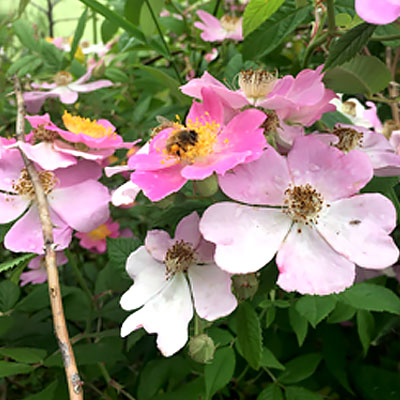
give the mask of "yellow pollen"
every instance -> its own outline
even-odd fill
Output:
[[[324,203],[323,196],[318,192],[309,184],[305,184],[288,188],[284,193],[286,197],[284,203],[285,208],[282,211],[291,218],[296,223],[302,223],[306,225],[314,224],[318,223],[319,214],[323,207]]]
[[[220,130],[220,125],[214,121],[209,121],[204,118],[194,120],[196,121],[189,120],[185,126],[176,122],[166,142],[166,147],[162,151],[165,155],[167,159],[172,157],[188,163],[192,163],[197,159],[204,157],[210,154],[214,151],[214,145],[216,142],[217,136]],[[165,164],[165,161],[161,159],[161,163]]]
[[[102,240],[106,239],[106,237],[110,236],[111,232],[105,224],[103,224],[101,225],[90,232],[89,231],[88,235],[92,240]]]
[[[84,134],[91,137],[96,138],[102,138],[107,136],[111,137],[115,136],[115,132],[112,131],[111,127],[107,128],[100,124],[95,120],[92,121],[88,118],[83,118],[79,116],[73,116],[66,111],[65,110],[62,118],[65,126],[71,133],[77,134]]]

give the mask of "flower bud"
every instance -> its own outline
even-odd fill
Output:
[[[199,363],[207,363],[212,360],[215,352],[215,345],[212,339],[206,334],[201,334],[191,338],[188,345],[188,349],[190,357],[195,361]]]
[[[256,274],[252,273],[251,274],[237,275],[233,276],[232,280],[233,282],[233,286],[234,292],[239,300],[241,301],[245,300],[254,296],[257,291],[259,283]]]
[[[217,176],[214,174],[209,177],[201,181],[196,181],[195,184],[195,189],[198,194],[205,197],[210,197],[217,193],[218,189],[218,181]]]

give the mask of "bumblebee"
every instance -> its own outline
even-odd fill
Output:
[[[174,156],[181,157],[189,148],[189,146],[195,146],[198,141],[198,134],[196,131],[192,130],[181,129],[173,133],[167,140],[166,145],[166,149],[167,153]]]

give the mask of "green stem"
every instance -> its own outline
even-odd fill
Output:
[[[334,35],[336,31],[335,18],[334,4],[334,0],[327,0],[327,4],[328,24],[328,30],[329,36],[333,36]]]
[[[81,287],[85,292],[90,300],[91,305],[93,301],[93,296],[81,272],[77,264],[74,256],[69,250],[65,250],[69,263],[71,266],[76,279]]]
[[[389,99],[383,98],[385,97],[370,96],[366,96],[367,99],[372,101],[385,103],[390,105],[391,104],[400,102],[400,97]]]
[[[220,5],[221,0],[217,0],[215,7],[213,11],[213,15],[216,16],[218,9]]]
[[[162,41],[168,55],[168,58],[174,70],[179,82],[182,84],[183,82],[180,75],[177,67],[175,63],[169,48],[168,45],[165,40],[159,24],[156,16],[149,2],[149,0],[145,0],[147,6],[151,14],[153,21],[155,24],[159,35],[161,40]]]
[[[201,328],[200,327],[200,321],[198,316],[196,312],[195,314],[194,323],[194,336],[200,335],[202,332]]]
[[[92,24],[93,30],[93,43],[96,44],[98,43],[97,28],[97,15],[93,10],[92,16],[92,20],[93,26]]]
[[[369,39],[372,41],[387,41],[400,39],[400,34],[394,34],[392,35],[386,35],[378,36],[374,36]]]
[[[302,64],[302,68],[306,67],[311,56],[314,50],[323,43],[325,42],[329,35],[328,33],[323,34],[317,38],[317,37],[310,43],[305,52]]]

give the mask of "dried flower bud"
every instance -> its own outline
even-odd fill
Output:
[[[232,280],[233,282],[233,286],[234,292],[239,300],[243,301],[254,296],[257,291],[259,283],[257,277],[255,273],[249,273],[251,274],[237,275],[233,276]]]

